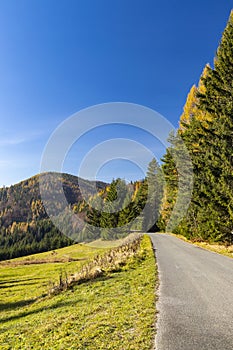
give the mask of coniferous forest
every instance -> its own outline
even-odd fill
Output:
[[[193,166],[194,183],[191,203],[187,212],[182,221],[178,223],[174,231],[194,240],[218,241],[232,243],[233,221],[233,13],[232,11],[215,56],[213,68],[209,65],[205,67],[198,86],[193,86],[190,91],[180,119],[180,123],[177,135],[173,135],[170,140],[171,144],[163,158],[163,169],[166,182],[161,210],[160,229],[165,228],[173,209],[177,194],[178,174],[172,154],[177,151],[178,137],[182,139],[190,154]]]
[[[64,229],[61,233],[55,226],[47,213],[40,195],[39,179],[45,175],[37,175],[15,185],[0,189],[0,260],[13,258],[21,256],[60,248],[74,243],[69,234],[69,224],[64,219]],[[80,178],[67,174],[50,173],[46,176],[54,176],[61,181],[67,202],[71,210],[76,213],[80,213],[81,216],[85,216],[86,211],[86,207],[83,203],[82,195],[88,194],[95,190],[91,181],[82,180],[82,193],[80,190]],[[45,185],[46,192],[51,199],[53,207],[59,209],[61,205],[58,198],[59,196],[58,190],[53,189],[49,181]],[[95,182],[98,191],[105,188],[106,184],[102,182]]]

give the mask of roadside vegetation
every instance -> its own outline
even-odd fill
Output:
[[[130,252],[127,258],[123,257],[124,248],[115,248],[111,250],[104,248],[94,248],[87,245],[76,245],[61,249],[56,251],[57,257],[61,258],[65,255],[77,260],[73,261],[62,262],[12,266],[2,262],[0,266],[1,275],[0,286],[1,301],[0,306],[0,349],[118,349],[151,349],[155,333],[155,288],[157,281],[154,256],[150,238],[146,235],[129,242],[125,245],[125,250]],[[74,283],[64,290],[57,290],[55,294],[48,295],[54,281],[59,285],[59,278],[62,270],[68,277],[83,270],[84,266],[92,266],[96,263],[103,272],[100,276],[92,276],[81,283]],[[50,259],[54,252],[33,255],[32,259]],[[112,257],[113,261],[107,263],[107,257]],[[13,259],[19,262],[25,259]],[[122,254],[122,261],[118,260]]]
[[[195,245],[207,250],[220,254],[233,258],[233,244],[225,243],[227,244],[216,243],[212,242],[212,243],[200,241],[197,241],[188,239],[182,235],[178,234],[172,234],[172,235],[181,239],[187,242]]]
[[[233,77],[233,11],[232,11],[217,50],[212,68],[208,63],[205,67],[198,86],[193,85],[187,98],[183,113],[180,118],[180,124],[177,134],[170,136],[170,144],[163,158],[162,168],[166,182],[162,203],[160,225],[161,232],[168,227],[176,201],[178,192],[178,179],[185,197],[187,195],[186,190],[189,185],[187,174],[191,169],[178,174],[175,159],[180,158],[185,164],[185,157],[181,145],[181,139],[186,147],[192,160],[194,184],[191,201],[188,211],[184,214],[182,206],[176,209],[184,216],[182,222],[173,222],[173,232],[184,236],[192,241],[218,242],[222,244],[233,244],[233,217],[232,172],[233,160],[232,156],[233,114],[233,91],[232,87]]]

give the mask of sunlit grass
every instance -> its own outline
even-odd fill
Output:
[[[49,252],[37,254],[26,257],[14,259],[10,260],[8,263],[4,262],[0,262],[0,301],[5,303],[16,302],[30,300],[40,297],[43,294],[48,292],[50,282],[54,282],[54,280],[58,280],[60,272],[64,270],[68,273],[72,273],[81,267],[82,264],[93,257],[94,255],[103,251],[102,249],[96,249],[80,245],[75,245],[57,250],[55,256],[60,258],[67,256],[81,260],[62,263],[49,263],[30,265],[23,265],[15,266],[17,263],[28,260],[30,261],[52,259],[54,256],[54,252]]]
[[[31,265],[14,267],[2,266],[0,270],[1,274],[0,287],[1,300],[0,305],[0,349],[118,349],[150,349],[154,338],[155,308],[155,289],[156,279],[155,262],[150,240],[148,236],[144,236],[142,243],[142,249],[146,252],[144,260],[136,260],[122,270],[83,284],[74,286],[72,289],[51,297],[45,297],[34,302],[30,301],[46,292],[49,280],[56,279],[60,272],[61,267],[69,273],[78,268],[82,263],[78,262]],[[102,250],[77,245],[72,253],[72,247],[65,248],[56,252],[61,256],[69,251],[70,256],[90,258]]]
[[[200,247],[201,248],[217,253],[223,255],[233,258],[233,245],[225,245],[218,243],[199,242],[194,242],[181,235],[180,235],[169,233],[169,234],[181,239],[185,241]]]

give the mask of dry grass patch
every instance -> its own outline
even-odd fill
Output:
[[[133,263],[135,259],[143,259],[145,253],[141,246],[142,238],[143,237],[140,233],[132,236],[125,239],[123,244],[108,251],[104,254],[99,254],[94,257],[91,261],[84,265],[82,267],[79,271],[68,276],[66,272],[61,272],[58,284],[53,284],[49,292],[50,295],[58,293],[71,287],[75,284],[79,284],[99,277],[106,276],[110,273],[115,272],[121,271],[125,266]]]
[[[82,266],[78,261],[64,264],[48,264],[12,267],[1,267],[0,270],[2,274],[0,288],[1,301],[0,306],[0,350],[30,349],[39,350],[49,349],[58,350],[64,349],[77,350],[94,350],[98,349],[111,350],[152,350],[155,334],[155,288],[157,281],[156,265],[150,238],[145,235],[141,241],[138,255],[131,256],[119,271],[109,272],[107,276],[86,281],[86,283],[76,284],[71,289],[52,296],[41,299],[31,303],[30,298],[41,293],[41,281],[45,285],[51,277],[56,278],[60,267],[67,271],[67,276],[71,275],[70,269],[80,271]],[[86,248],[86,256],[90,256],[90,251]],[[83,257],[82,247],[78,247]],[[103,254],[98,250],[99,255]]]
[[[189,240],[185,237],[179,234],[167,233],[189,243],[193,244],[204,249],[220,254],[233,258],[233,245],[223,244],[212,243],[204,242]]]

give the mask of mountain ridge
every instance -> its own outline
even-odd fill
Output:
[[[100,181],[92,181],[83,179],[71,174],[52,172],[37,174],[14,185],[0,189],[0,260],[49,250],[59,248],[72,243],[71,239],[64,235],[54,226],[47,213],[41,197],[40,186],[46,186],[46,193],[51,196],[52,204],[57,208],[60,206],[59,197],[56,197],[56,187],[54,192],[52,180],[56,179],[61,181],[65,197],[70,208],[77,213],[80,205],[85,203],[83,196],[90,196],[97,192],[105,189],[108,184]],[[85,210],[80,213],[81,218],[85,219]],[[45,182],[39,180],[46,178]],[[80,189],[80,182],[82,188]]]

